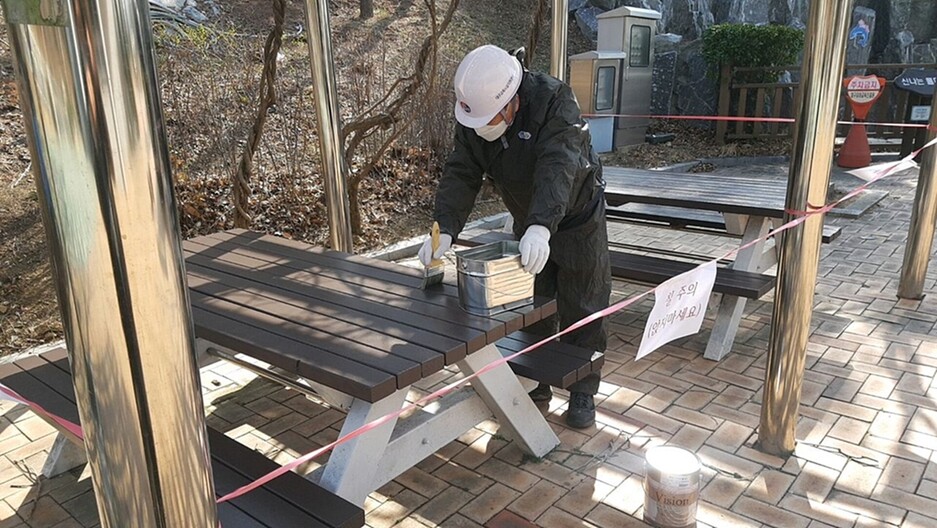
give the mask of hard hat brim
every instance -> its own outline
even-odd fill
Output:
[[[461,101],[456,100],[454,107],[454,111],[457,121],[464,126],[469,128],[476,129],[487,125],[504,107],[498,109],[488,115],[475,116],[471,116],[464,111],[461,106]],[[516,79],[508,89],[510,95],[506,101],[510,102],[518,91],[523,75],[523,69],[519,61],[514,61],[515,70],[513,78]]]

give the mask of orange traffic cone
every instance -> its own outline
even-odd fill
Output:
[[[837,165],[844,168],[860,168],[869,166],[871,162],[871,152],[865,125],[860,123],[857,123],[852,125],[848,134],[840,150],[837,160]]]

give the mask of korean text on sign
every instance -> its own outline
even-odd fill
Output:
[[[705,316],[716,274],[716,262],[709,262],[660,284],[655,291],[655,304],[648,318],[643,337],[636,359],[640,359],[661,346],[675,339],[693,334],[698,332]]]

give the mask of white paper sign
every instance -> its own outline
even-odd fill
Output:
[[[848,171],[847,172],[864,180],[869,181],[884,174],[892,174],[919,166],[912,160],[899,160],[899,161],[877,164],[862,168]]]
[[[915,122],[925,122],[929,120],[930,116],[931,106],[912,106],[912,109],[910,117],[910,121]]]
[[[655,291],[655,304],[650,314],[644,331],[644,335],[635,360],[640,359],[665,344],[675,339],[693,334],[698,332],[704,319],[716,276],[716,262],[712,261],[692,270],[672,278],[660,284]]]

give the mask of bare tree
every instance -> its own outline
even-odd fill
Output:
[[[234,177],[233,199],[235,207],[234,222],[236,227],[243,228],[249,228],[251,221],[249,209],[249,200],[251,192],[250,184],[253,156],[259,145],[262,137],[268,110],[276,102],[276,93],[275,88],[277,59],[282,39],[286,0],[272,0],[275,23],[273,28],[269,34],[264,47],[264,63],[261,78],[260,91],[260,102],[254,124],[251,130]]]
[[[345,144],[345,163],[350,169],[364,141],[381,131],[391,131],[375,151],[364,155],[365,160],[357,171],[348,175],[348,188],[352,229],[355,234],[362,234],[362,224],[358,196],[361,182],[373,173],[384,154],[411,125],[415,111],[407,112],[405,118],[403,110],[417,106],[420,101],[412,101],[415,97],[432,93],[436,78],[438,38],[448,27],[459,4],[459,0],[451,0],[442,21],[437,21],[436,5],[435,0],[425,0],[430,16],[430,34],[425,39],[419,51],[413,72],[409,76],[397,79],[380,99],[342,128],[342,137]],[[429,85],[424,85],[428,79]]]

